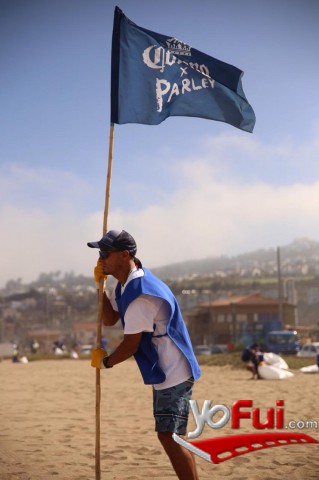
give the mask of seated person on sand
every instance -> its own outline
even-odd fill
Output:
[[[256,376],[259,380],[260,378],[258,371],[258,366],[263,360],[263,356],[261,352],[260,351],[258,344],[253,344],[250,346],[245,348],[242,353],[241,358],[243,362],[244,360],[246,367],[246,369],[252,372],[252,379],[255,379]]]

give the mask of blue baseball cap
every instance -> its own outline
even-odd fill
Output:
[[[99,241],[95,242],[90,242],[86,244],[92,248],[98,248],[101,250],[111,250],[113,249],[122,251],[127,250],[134,258],[137,251],[136,243],[133,237],[127,232],[123,230],[121,231],[111,230],[105,234]]]

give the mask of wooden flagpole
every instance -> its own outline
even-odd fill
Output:
[[[101,480],[100,450],[100,416],[101,394],[101,388],[100,369],[96,368],[96,424],[95,447],[95,480]],[[109,208],[112,167],[114,132],[114,125],[112,122],[110,126],[109,141],[108,164],[107,176],[106,180],[105,201],[103,223],[103,236],[107,233],[107,224]],[[97,336],[96,345],[99,349],[101,347],[102,331],[102,321],[103,299],[103,293],[104,281],[102,278],[99,285],[98,306],[97,329]]]

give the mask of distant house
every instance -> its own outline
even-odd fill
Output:
[[[76,342],[80,344],[94,344],[96,340],[97,330],[97,326],[95,322],[83,322],[79,323],[74,323],[72,327],[72,331],[73,335],[72,335],[75,341]]]
[[[25,347],[28,349],[32,340],[37,340],[40,346],[39,351],[42,352],[53,352],[53,343],[58,340],[65,337],[65,332],[60,329],[55,329],[55,330],[43,328],[44,329],[34,329],[27,332],[25,339]]]
[[[82,322],[80,323],[74,323],[72,327],[72,338],[74,342],[83,345],[88,344],[95,345],[97,336],[97,326],[95,322]],[[122,340],[123,336],[123,330],[120,320],[115,325],[106,332],[102,326],[102,338],[105,338],[107,341],[107,345],[108,351],[111,351],[117,347]],[[107,337],[105,336],[107,332]]]
[[[273,298],[263,296],[257,293],[245,296],[233,297],[229,297],[202,304],[193,312],[187,314],[187,320],[188,328],[194,344],[217,344],[240,343],[245,344],[255,341],[262,342],[267,331],[282,329],[283,325],[287,323],[291,325],[295,325],[295,306],[286,302],[281,303]],[[280,322],[280,307],[282,310],[282,322]]]

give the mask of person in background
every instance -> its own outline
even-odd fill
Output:
[[[107,348],[107,339],[103,337],[102,337],[101,341],[101,345],[104,350],[108,349]]]
[[[263,360],[263,356],[261,352],[260,353],[259,345],[257,344],[253,344],[244,349],[241,356],[242,361],[244,362],[247,370],[251,372],[252,372],[252,379],[256,379],[254,378],[260,379],[260,377],[258,371],[258,366]]]
[[[39,344],[37,340],[36,339],[32,339],[30,343],[30,350],[32,354],[36,354],[39,348]]]
[[[103,294],[103,311],[102,316],[104,325],[109,326],[115,325],[120,318],[124,331],[123,342],[108,356],[105,350],[101,348],[94,349],[92,353],[92,367],[106,369],[112,368],[134,355],[145,385],[153,385],[153,408],[155,420],[155,427],[159,440],[170,460],[178,478],[182,480],[199,480],[193,454],[174,441],[173,433],[183,436],[186,434],[189,411],[189,401],[192,394],[193,384],[199,377],[201,372],[192,348],[191,341],[179,307],[175,297],[167,285],[145,268],[136,257],[137,247],[134,238],[125,231],[110,230],[100,241],[87,243],[89,247],[99,249],[100,258],[95,269],[95,280],[99,286],[101,278],[111,274],[118,282],[110,298]]]
[[[15,363],[19,363],[20,360],[19,356],[20,358],[19,351],[19,345],[17,344],[13,344],[12,358],[12,362]]]

